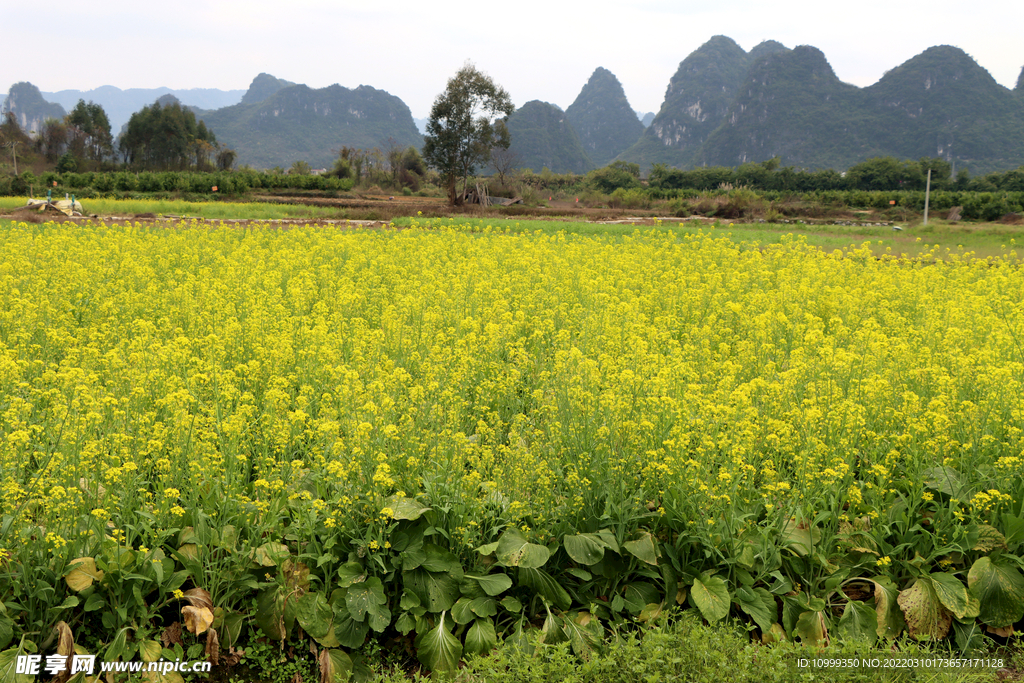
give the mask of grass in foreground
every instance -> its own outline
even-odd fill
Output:
[[[286,219],[311,220],[345,220],[345,209],[298,204],[281,204],[261,202],[193,202],[174,200],[152,200],[148,199],[124,200],[98,198],[84,200],[83,205],[86,213],[104,216],[122,216],[129,217],[139,214],[169,215],[219,220],[263,220]],[[23,198],[2,197],[0,201],[0,212],[8,212],[24,206],[27,200]]]

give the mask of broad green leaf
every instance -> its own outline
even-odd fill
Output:
[[[432,572],[449,572],[460,568],[459,562],[455,555],[448,550],[434,544],[428,543],[423,544],[423,550],[425,557],[421,564],[422,568]]]
[[[618,554],[621,552],[617,542],[615,534],[608,529],[600,529],[595,535],[603,542],[607,549],[609,549]]]
[[[408,612],[404,612],[396,622],[396,629],[405,636],[414,629],[416,624],[416,621],[413,615]]]
[[[560,609],[564,610],[568,609],[571,603],[571,598],[562,586],[549,574],[542,569],[520,568],[518,575],[521,584],[532,589]]]
[[[366,580],[366,573],[363,565],[357,562],[347,562],[338,569],[339,583],[342,587],[348,587]]]
[[[13,641],[13,621],[8,618],[4,617],[0,619],[0,648],[5,648]]]
[[[573,561],[583,565],[590,566],[600,561],[604,557],[605,545],[597,536],[590,534],[580,534],[578,535],[568,535],[563,538],[563,544],[567,553]]]
[[[119,629],[104,653],[104,660],[109,661],[117,660],[127,654],[127,635],[130,627],[124,627]]]
[[[440,573],[430,572],[422,568],[403,572],[403,580],[405,588],[416,594],[422,605],[430,612],[440,612],[449,610],[460,596],[459,580],[448,573]]]
[[[908,628],[909,634],[916,639],[930,639],[941,640],[948,634],[952,620],[952,613],[941,603],[930,579],[926,578],[920,578],[908,589],[901,591],[897,601],[903,612]]]
[[[876,609],[865,602],[849,600],[846,605],[838,626],[839,632],[846,638],[852,640],[866,640],[872,643],[878,638],[878,623]]]
[[[18,655],[23,654],[19,648],[15,647],[0,652],[0,680],[4,683],[32,683],[37,680],[37,677],[24,674],[17,674],[17,659]]]
[[[431,508],[423,505],[416,500],[401,496],[395,495],[390,497],[386,500],[385,507],[391,509],[393,513],[392,517],[397,520],[415,520],[420,518],[424,513],[428,512]]]
[[[409,610],[421,606],[421,602],[418,596],[413,592],[407,589],[403,591],[399,606],[403,610]]]
[[[491,619],[476,619],[466,634],[465,649],[464,654],[469,655],[473,654],[482,655],[487,654],[497,646],[497,638],[494,625]]]
[[[541,630],[542,635],[539,641],[547,645],[552,645],[567,641],[568,637],[562,627],[562,619],[548,611]]]
[[[955,641],[961,657],[982,656],[990,652],[990,642],[984,635],[985,626],[977,622],[975,618],[966,623],[955,619],[953,626]]]
[[[968,609],[968,591],[966,586],[954,575],[947,573],[932,573],[929,578],[932,582],[932,586],[940,602],[959,619],[963,619]]]
[[[794,629],[796,636],[797,634],[806,645],[811,643],[824,645],[828,645],[828,636],[827,629],[823,613],[819,611],[805,611],[799,615]]]
[[[495,616],[497,613],[497,602],[494,598],[486,597],[480,597],[472,600],[470,604],[470,608],[477,617],[484,618]]]
[[[257,600],[257,608],[255,618],[257,624],[262,630],[266,636],[274,640],[282,640],[287,636],[284,621],[284,598],[278,587],[272,587],[260,593]]]
[[[1017,546],[1024,541],[1024,518],[1018,517],[1009,513],[1004,513],[1001,519],[1002,523],[1002,527],[1006,536],[1005,539],[1007,546],[1012,552],[1017,552]]]
[[[730,607],[730,596],[726,583],[722,578],[715,576],[709,576],[705,574],[700,579],[695,579],[691,591],[691,595],[696,605],[706,620],[713,623],[722,619],[728,614]]]
[[[410,549],[400,554],[401,564],[402,569],[407,571],[415,569],[419,567],[427,560],[427,555],[421,546]]]
[[[980,601],[968,589],[968,603],[963,618],[965,620],[973,620],[977,619],[980,613]]]
[[[495,573],[486,575],[474,575],[466,574],[465,578],[476,580],[488,596],[497,596],[512,586],[512,580],[507,574],[501,573]]]
[[[968,573],[968,584],[971,592],[980,601],[980,609],[978,617],[983,623],[995,628],[1010,626],[1020,620],[1024,614],[1024,577],[1017,568],[1007,563],[994,561],[989,557],[982,557],[975,562]]]
[[[647,623],[653,621],[664,612],[664,603],[649,603],[641,610],[637,617],[637,621],[641,623]]]
[[[642,581],[637,581],[626,585],[624,589],[623,596],[625,607],[633,614],[639,614],[648,604],[657,604],[661,602],[662,597],[656,586],[650,583]]]
[[[582,660],[589,661],[596,655],[603,645],[604,630],[599,619],[589,612],[583,611],[561,615],[563,633],[567,636],[574,653]]]
[[[503,644],[507,646],[531,656],[534,654],[535,648],[530,638],[522,628],[522,621],[520,621],[511,635],[505,638]]]
[[[976,551],[987,552],[997,549],[1006,549],[1007,545],[1006,538],[996,529],[990,525],[986,524],[981,524],[978,528],[978,538],[972,549]]]
[[[265,567],[277,566],[285,561],[289,556],[289,550],[284,544],[273,542],[268,542],[255,549],[251,555],[251,559],[258,564]]]
[[[377,577],[373,577],[363,582],[359,583],[350,587],[345,596],[346,607],[353,618],[357,621],[363,621],[368,611],[376,611],[377,607],[384,605],[387,601],[385,597],[381,580]]]
[[[926,487],[953,497],[958,496],[963,486],[961,478],[958,472],[949,467],[942,465],[926,469],[919,475],[923,480]]]
[[[80,592],[92,585],[94,581],[98,582],[103,580],[104,572],[98,569],[95,560],[90,557],[81,557],[72,560],[69,566],[71,567],[64,577],[68,587],[76,592]]]
[[[417,657],[422,664],[431,671],[455,671],[462,657],[463,649],[462,644],[446,628],[445,613],[442,611],[434,628],[420,635],[416,640]]]
[[[774,599],[766,589],[762,588],[754,589],[744,586],[736,591],[734,598],[742,610],[752,618],[762,633],[768,631],[776,620],[776,612],[768,606],[775,607]]]
[[[146,662],[152,662],[157,661],[161,658],[162,648],[160,641],[150,639],[140,643],[139,652],[140,658]]]
[[[334,611],[324,595],[318,592],[311,592],[305,594],[298,599],[296,609],[296,619],[301,627],[308,635],[317,640],[327,636],[334,618]]]
[[[320,683],[345,683],[350,680],[353,669],[353,663],[351,657],[341,649],[322,649],[318,658],[320,670]]]
[[[333,634],[340,646],[356,649],[362,646],[370,629],[369,621],[356,621],[349,612],[344,600],[332,601],[334,608],[334,614]]]
[[[468,598],[462,597],[451,607],[451,615],[457,624],[462,625],[468,624],[476,618],[471,609],[471,605],[472,601]]]
[[[736,563],[740,566],[747,569],[753,569],[755,561],[755,554],[751,543],[748,542],[744,544],[742,551],[736,557]]]
[[[390,624],[392,615],[389,609],[384,604],[375,604],[371,603],[367,612],[367,621],[372,629],[379,633],[383,632]]]
[[[510,612],[517,613],[522,612],[522,605],[520,601],[514,597],[510,596],[507,596],[500,601],[503,608]]]
[[[787,523],[782,532],[781,536],[783,540],[790,548],[794,552],[798,555],[803,556],[810,554],[817,546],[820,541],[821,535],[820,530],[815,527],[811,527],[801,528],[801,524],[791,519]]]
[[[490,544],[481,545],[475,550],[482,555],[486,556],[496,552],[498,546],[498,542],[488,543]]]
[[[652,535],[648,532],[644,532],[639,538],[633,541],[626,542],[622,545],[628,552],[642,561],[656,567],[659,554],[657,544]]]
[[[238,535],[236,527],[232,525],[226,525],[215,533],[214,545],[229,551],[233,551],[237,542]]]
[[[496,557],[503,564],[507,566],[514,566],[529,569],[536,569],[544,565],[550,556],[550,552],[547,547],[538,544],[530,543],[519,529],[515,527],[510,527],[500,537],[496,551]]]
[[[787,641],[788,639],[788,635],[782,625],[774,622],[768,631],[762,633],[761,642],[765,645],[770,645]]]

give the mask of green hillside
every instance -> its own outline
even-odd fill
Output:
[[[933,47],[888,72],[878,83],[864,89],[839,81],[821,50],[807,45],[789,50],[776,41],[766,41],[746,53],[730,39],[717,35],[685,59],[671,80],[661,110],[639,141],[619,156],[621,160],[639,163],[646,170],[656,163],[683,168],[711,165],[733,166],[779,157],[784,166],[844,169],[877,155],[904,158],[940,157],[975,174],[1015,168],[1024,163],[1024,71],[1013,92],[997,83],[990,74],[960,49],[948,46]]]
[[[747,54],[734,40],[724,36],[715,36],[692,53],[682,62],[670,81],[662,107],[642,136],[634,145],[620,155],[620,159],[638,163],[644,168],[659,162],[673,166],[689,166],[696,151],[720,124],[736,95],[747,70]]]
[[[278,90],[262,101],[240,104],[210,112],[203,112],[201,116],[220,142],[237,151],[237,164],[248,164],[258,168],[286,167],[297,161],[306,161],[313,167],[329,168],[343,146],[362,148],[387,148],[391,138],[400,146],[422,146],[423,138],[417,130],[408,107],[397,97],[365,85],[350,89],[337,85],[315,90],[303,85],[291,85]],[[265,84],[257,77],[253,84],[262,88]]]
[[[510,149],[519,156],[518,168],[529,168],[538,172],[545,167],[556,173],[584,173],[596,167],[584,149],[579,137],[563,111],[555,105],[535,100],[526,103],[508,118],[507,125],[512,141]]]
[[[843,83],[838,79],[820,50],[809,46],[799,46],[790,51],[772,53],[761,58],[750,67],[739,94],[718,127],[692,159],[691,165],[732,166],[780,157],[782,165],[815,168],[848,166],[860,160],[884,153],[875,143],[878,137],[865,134],[872,127],[863,120],[863,93],[855,86]]]
[[[865,89],[868,119],[871,123],[870,133],[884,153],[903,158],[938,157],[957,161],[957,167],[969,167],[973,173],[1014,168],[1024,163],[1024,106],[1014,93],[996,82],[990,74],[959,48],[938,45],[929,49],[887,73],[879,82]]]
[[[637,141],[644,132],[644,126],[630,106],[620,82],[610,71],[602,67],[598,67],[572,104],[565,110],[565,115],[575,130],[584,149],[595,165],[604,166]]]

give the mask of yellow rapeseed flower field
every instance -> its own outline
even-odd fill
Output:
[[[866,249],[828,254],[795,241],[763,248],[700,235],[684,237],[642,231],[620,238],[463,231],[457,224],[378,232],[311,227],[283,230],[183,222],[177,226],[16,224],[0,231],[0,557],[26,552],[60,572],[68,559],[96,552],[96,535],[138,552],[186,547],[180,529],[230,523],[254,547],[267,539],[301,542],[330,535],[362,556],[390,553],[398,500],[417,500],[434,510],[435,541],[466,557],[512,524],[537,542],[619,523],[680,533],[728,524],[727,538],[766,520],[808,520],[818,525],[871,524],[904,500],[923,514],[950,509],[962,520],[992,524],[1020,498],[1024,459],[1024,272],[1008,260],[875,259]],[[727,542],[708,531],[708,546]]]

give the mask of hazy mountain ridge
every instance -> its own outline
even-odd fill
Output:
[[[264,101],[284,88],[296,85],[296,83],[277,78],[267,73],[260,73],[254,79],[247,90],[242,97],[240,103],[243,104],[255,104]]]
[[[49,118],[62,119],[68,112],[59,104],[46,101],[37,87],[27,82],[20,82],[11,86],[8,94],[0,108],[0,113],[12,112],[21,128],[26,132],[41,131],[44,121]]]
[[[91,90],[64,90],[56,92],[42,92],[43,97],[52,102],[56,102],[69,111],[81,100],[94,102],[102,106],[108,117],[113,131],[119,131],[130,118],[132,114],[153,103],[161,96],[172,95],[185,106],[194,107],[206,110],[216,109],[238,103],[246,90],[224,90],[204,88],[187,89],[155,88],[135,88],[124,90],[108,84]]]

